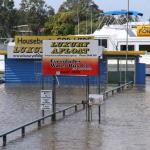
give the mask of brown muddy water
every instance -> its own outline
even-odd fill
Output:
[[[98,123],[98,110],[97,106],[93,107],[93,118],[92,122],[86,122],[85,115],[85,111],[82,111],[58,121],[56,123],[52,123],[45,126],[40,130],[35,130],[31,132],[28,132],[24,139],[18,136],[11,134],[7,137],[14,140],[8,141],[7,147],[0,147],[0,149],[13,150],[149,150],[150,148],[150,88],[150,78],[147,78],[146,86],[138,86],[131,89],[126,90],[122,93],[117,94],[111,97],[105,101],[101,108],[102,116],[101,124]],[[0,134],[4,132],[19,126],[23,124],[33,120],[41,116],[40,107],[40,94],[41,86],[37,85],[14,85],[0,84]],[[57,103],[73,103],[80,102],[85,99],[85,87],[62,87],[57,87]],[[58,104],[57,109],[64,108],[68,104]],[[92,92],[96,92],[96,88]],[[0,143],[2,140],[0,138]]]

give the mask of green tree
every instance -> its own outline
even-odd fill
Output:
[[[90,28],[89,24],[92,17],[93,31],[94,31],[96,23],[98,20],[99,15],[102,11],[98,9],[98,6],[91,0],[67,0],[61,5],[57,14],[56,14],[52,17],[50,17],[48,21],[45,25],[46,29],[47,29],[47,33],[56,35],[60,34],[63,35],[74,34],[78,34],[78,31],[81,35],[82,34],[90,33]],[[91,18],[91,14],[92,12],[92,16]],[[58,30],[60,31],[55,31]]]
[[[13,17],[15,12],[14,5],[14,1],[12,0],[0,0],[0,19],[1,17],[0,22],[0,36],[3,37],[11,37],[12,35],[12,30],[15,18],[14,20]]]
[[[12,0],[4,0],[4,7],[9,10],[13,10],[14,5],[14,1]]]
[[[59,12],[69,12],[67,11],[71,12],[70,11],[74,13],[75,15],[79,15],[79,17],[81,21],[84,20],[85,20],[86,16],[87,13],[89,16],[92,10],[93,16],[95,18],[97,18],[100,12],[102,12],[94,2],[93,0],[68,0],[62,4],[59,9]]]
[[[74,34],[74,28],[75,26],[73,22],[73,14],[69,12],[62,12],[60,13],[60,12],[55,15],[50,17],[49,18],[49,19],[47,23],[45,23],[45,26],[47,30],[46,29],[47,33],[47,34],[56,35],[63,35]]]
[[[44,0],[22,0],[20,6],[20,10],[19,10],[21,14],[24,19],[24,20],[22,19],[20,22],[21,23],[29,25],[31,29],[33,32],[33,34],[41,34],[40,29],[44,28],[44,25],[48,18],[49,17],[52,15],[54,15],[54,9],[50,6],[46,5]]]

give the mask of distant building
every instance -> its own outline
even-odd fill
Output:
[[[32,35],[32,31],[30,29],[29,25],[18,25],[20,26],[15,26],[14,25],[13,30],[15,34],[16,35]]]

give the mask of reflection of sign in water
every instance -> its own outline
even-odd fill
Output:
[[[99,105],[103,104],[104,100],[104,98],[102,94],[90,94],[89,97],[89,104],[92,105]]]
[[[50,110],[52,105],[52,90],[41,90],[41,110]]]

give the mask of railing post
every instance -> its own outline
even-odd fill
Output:
[[[63,117],[65,117],[65,110],[63,110]]]
[[[85,101],[82,101],[83,109],[87,108],[86,107]]]
[[[75,105],[75,112],[77,112],[77,105]]]
[[[3,135],[3,146],[6,146],[7,139],[6,135]]]
[[[114,95],[114,90],[112,90],[112,95]]]
[[[41,120],[38,120],[38,129],[41,128]]]
[[[23,127],[21,128],[22,132],[22,137],[26,136],[25,135],[25,127]]]
[[[103,94],[103,100],[107,99],[106,98],[105,94]]]
[[[43,109],[42,111],[42,117],[46,116],[45,115],[45,111]],[[44,123],[44,118],[42,121],[43,125]]]
[[[98,108],[99,112],[99,125],[101,122],[101,106],[99,104]]]
[[[83,109],[85,109],[85,104],[83,102]]]
[[[108,91],[106,94],[106,99],[108,96]]]
[[[105,101],[107,98],[107,96],[105,92],[104,94],[105,99],[104,97]]]

